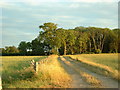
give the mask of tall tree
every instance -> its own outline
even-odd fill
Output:
[[[59,38],[59,42],[60,46],[63,46],[64,51],[64,55],[66,55],[67,51],[67,39],[68,33],[67,35],[67,30],[63,29],[64,28],[60,28],[58,29],[57,30],[57,34],[58,36],[57,37]]]
[[[27,54],[27,50],[28,46],[27,42],[23,41],[21,41],[18,47],[18,49],[21,51],[19,52],[23,54],[23,55]]]
[[[76,36],[76,48],[77,46],[76,50],[79,52],[77,53],[85,53],[87,49],[88,36],[86,32],[83,30],[82,31],[80,27],[78,31],[77,29]]]
[[[88,27],[87,30],[88,30],[89,38],[90,38],[92,43],[93,43],[93,46],[95,51],[100,50],[102,52],[103,51],[103,47],[105,42],[106,37],[108,33],[108,31],[111,29],[105,28],[100,28],[92,27]]]
[[[45,54],[44,51],[44,45],[45,44],[41,43],[37,38],[33,40],[32,41],[31,45],[32,43],[32,54],[35,55],[44,55]]]
[[[110,49],[110,52],[116,52],[116,53],[120,52],[120,48],[119,50],[120,44],[120,36],[119,38],[120,33],[120,29],[113,29],[110,34],[111,36],[111,41],[109,45]]]
[[[71,29],[70,29],[68,30],[67,31],[67,37],[66,41],[67,43],[67,49],[69,52],[69,54],[74,54],[75,53],[74,49],[75,50],[74,46],[75,48],[75,39],[76,41],[75,31]]]
[[[61,44],[60,44],[59,40],[60,42],[60,38],[59,38],[57,33],[56,32],[57,28],[57,24],[51,23],[44,23],[44,24],[39,26],[39,28],[44,30],[43,35],[42,35],[44,39],[44,41],[45,39],[47,43],[51,45],[49,46],[53,49],[50,51],[54,51],[51,53],[57,54],[58,53],[58,49],[59,49]]]

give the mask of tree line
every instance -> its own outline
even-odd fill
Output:
[[[76,27],[73,29],[69,29],[59,28],[58,29],[57,24],[49,22],[48,23],[44,23],[44,24],[39,26],[40,30],[41,29],[38,36],[33,40],[31,42],[21,41],[17,49],[15,46],[13,46],[2,48],[1,49],[1,53],[3,53],[3,55],[40,55],[45,55],[56,54],[60,55],[73,54],[92,53],[120,53],[120,48],[117,47],[120,47],[120,39],[119,34],[120,36],[120,30],[119,28],[115,29],[104,28],[94,27],[85,27],[79,26],[81,27]]]

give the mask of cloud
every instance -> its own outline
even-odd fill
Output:
[[[67,28],[65,29],[74,28],[78,26],[96,26],[101,27],[116,28],[117,26],[118,15],[117,12],[117,3],[113,2],[106,2],[108,3],[98,2],[93,3],[85,2],[66,2],[68,1],[60,2],[40,2],[36,4],[34,3],[33,5],[29,3],[31,2],[25,1],[27,2],[16,3],[18,2],[7,3],[3,4],[4,8],[3,6],[2,13],[3,17],[1,18],[3,22],[2,21],[3,27],[3,46],[13,44],[17,46],[20,41],[22,40],[26,41],[30,41],[36,37],[39,33],[40,29],[39,30],[39,25],[41,25],[46,22],[52,22],[58,24],[58,27]],[[58,1],[60,0],[56,0]]]
[[[96,18],[95,20],[91,21],[92,22],[87,24],[90,26],[94,26],[98,27],[109,28],[110,25],[111,27],[111,29],[117,28],[118,24],[116,21],[118,20],[113,19],[115,20],[111,19],[101,18]],[[113,22],[114,22],[114,23],[113,24]]]
[[[117,17],[117,6],[115,4],[111,3],[91,3],[93,4],[85,3],[58,3],[55,5],[48,5],[48,3],[44,3],[43,5],[36,7],[26,8],[25,5],[22,9],[21,7],[22,10],[20,10],[16,8],[14,10],[14,8],[10,10],[11,9],[5,10],[4,11],[4,15],[10,15],[6,17],[11,17],[4,22],[7,23],[11,23],[7,25],[11,26],[14,26],[15,28],[16,24],[20,24],[18,25],[20,26],[24,25],[21,23],[23,23],[27,26],[29,27],[30,26],[26,24],[32,24],[40,22],[54,21],[58,21],[59,23],[59,19],[61,22],[61,20],[66,21],[64,20],[69,21],[73,22],[72,23],[77,21],[78,19],[80,23],[81,22],[83,21],[83,24],[85,20],[83,19],[88,19],[89,21],[89,18],[93,19],[93,20],[97,18],[103,18],[103,19],[105,18],[110,19],[114,18],[115,20]],[[29,22],[29,20],[33,20],[34,18],[34,22]],[[11,25],[12,22],[14,24],[12,25]],[[15,25],[14,22],[15,22],[16,22]],[[31,12],[32,10],[32,14]]]
[[[6,30],[5,28],[2,32],[2,43],[1,47],[10,46],[15,45],[13,46],[18,46],[21,41],[28,41],[26,42],[33,40],[38,34],[39,33],[35,34],[37,33],[31,33],[23,31],[17,30],[12,30],[14,29],[10,30],[12,29]]]
[[[6,2],[2,1],[0,3],[0,8],[7,8],[7,9],[11,8],[18,7],[15,3],[10,2]]]
[[[18,35],[14,36],[10,35],[4,35],[3,39],[2,40],[2,47],[9,46],[13,46],[11,45],[18,46],[21,41],[27,41],[27,42],[32,40],[37,36],[35,35]]]

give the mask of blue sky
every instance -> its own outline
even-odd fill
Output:
[[[0,16],[1,16],[0,19],[1,20],[0,25],[2,28],[0,28],[1,29],[2,41],[0,40],[2,42],[2,46],[1,44],[0,47],[11,46],[11,45],[18,46],[18,44],[22,41],[29,41],[33,40],[36,36],[38,36],[40,29],[39,30],[39,25],[41,25],[46,22],[50,22],[57,23],[58,25],[58,27],[66,28],[66,29],[70,28],[74,28],[78,26],[84,26],[86,27],[91,26],[107,28],[112,28],[110,29],[117,28],[118,26],[118,0],[89,0],[89,2],[85,0],[68,0],[70,1],[64,0],[51,0],[51,2],[47,0],[43,1],[45,2],[39,1],[35,2],[35,0],[29,0],[19,1],[20,0],[13,1],[5,0],[0,2],[1,9]]]

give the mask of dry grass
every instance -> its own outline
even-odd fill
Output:
[[[45,60],[40,61],[41,65],[39,67],[40,72],[44,75],[45,78],[50,80],[51,84],[50,86],[56,88],[61,88],[59,87],[66,88],[70,87],[71,78],[70,77],[61,66],[57,59],[59,57],[55,55],[51,55],[53,56],[50,56]]]
[[[81,76],[84,78],[87,83],[91,84],[95,87],[101,87],[101,82],[93,76],[84,72],[81,72]]]
[[[82,58],[78,55],[70,55],[70,56],[72,59],[80,61],[82,64],[83,62],[83,65],[87,66],[85,67],[95,72],[109,76],[110,76],[118,80],[120,80],[120,79],[119,75],[118,70],[116,70],[110,67],[103,64],[96,63],[89,60],[86,60],[86,59],[82,57]],[[108,63],[109,63],[109,62],[108,61]]]

